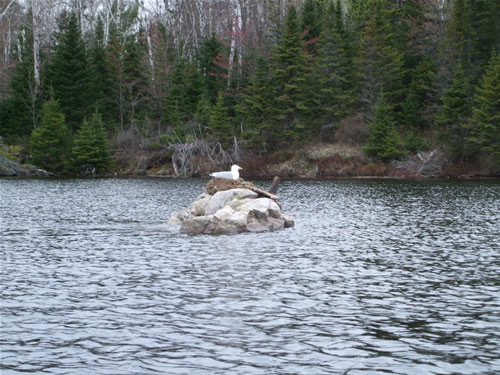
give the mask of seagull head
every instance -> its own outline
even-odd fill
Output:
[[[235,180],[239,179],[239,170],[243,170],[242,169],[240,166],[236,165],[232,165],[231,170],[233,177]]]

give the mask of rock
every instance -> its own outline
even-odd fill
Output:
[[[206,206],[204,211],[204,215],[208,215],[216,213],[220,209],[224,207],[227,203],[237,199],[239,200],[249,198],[257,198],[258,196],[257,194],[249,190],[245,189],[232,189],[230,190],[220,191],[214,194],[211,198]]]
[[[22,177],[27,176],[38,177],[42,177],[51,176],[52,174],[44,170],[31,166],[22,165],[15,161],[9,159],[0,154],[0,177]]]
[[[181,225],[185,219],[200,216],[205,216],[205,208],[208,203],[212,197],[211,195],[204,193],[197,197],[190,207],[174,212],[168,219],[168,224],[177,225]]]
[[[263,197],[251,190],[243,188],[233,188],[215,192],[211,196],[207,191],[196,199],[189,207],[173,213],[168,220],[169,224],[181,225],[180,232],[192,235],[199,234],[233,234],[245,232],[254,232],[273,231],[293,227],[294,223],[293,219],[285,215],[276,201],[267,197]],[[229,184],[225,186],[235,186]]]
[[[279,200],[279,197],[270,192],[268,192],[257,187],[253,184],[240,178],[241,179],[235,180],[214,178],[209,181],[206,187],[206,192],[211,195],[212,195],[218,192],[223,191],[234,189],[247,189],[252,191],[256,193],[260,196],[268,197],[275,200]]]

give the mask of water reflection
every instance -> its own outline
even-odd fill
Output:
[[[280,192],[285,211],[296,218],[296,228],[273,233],[210,237],[182,235],[164,223],[170,213],[196,198],[206,181],[195,180],[0,180],[0,203],[1,305],[2,325],[0,338],[2,375],[20,373],[165,374],[363,374],[384,373],[403,374],[500,373],[500,291],[499,264],[500,185],[494,182],[312,181],[283,181]]]

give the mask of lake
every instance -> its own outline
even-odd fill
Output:
[[[207,179],[0,179],[0,290],[1,298],[0,367],[2,375],[26,373],[63,374],[466,374],[499,374],[500,370],[500,181],[432,181],[368,180],[283,181],[278,191],[285,213],[295,218],[296,227],[277,232],[228,236],[187,236],[165,223],[172,211],[188,206],[202,191]],[[257,181],[258,185],[268,189],[269,182]]]

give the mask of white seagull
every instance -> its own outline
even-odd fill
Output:
[[[214,172],[209,174],[210,176],[214,178],[231,179],[235,180],[239,179],[239,172],[242,168],[237,165],[232,165],[231,170],[231,171]]]

